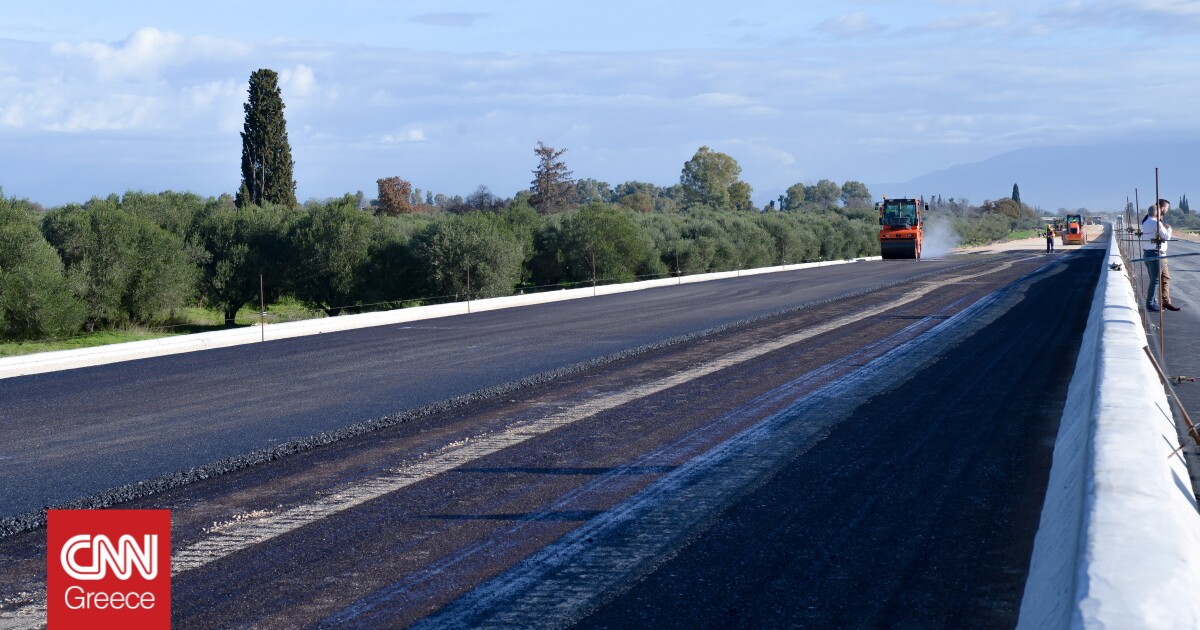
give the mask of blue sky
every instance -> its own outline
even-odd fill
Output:
[[[7,6],[0,20],[0,183],[6,194],[53,205],[129,190],[190,190],[207,196],[237,190],[245,82],[257,67],[280,71],[300,200],[363,190],[373,197],[377,178],[397,175],[427,191],[467,195],[480,184],[505,197],[529,185],[537,141],[562,149],[575,177],[673,184],[684,162],[703,144],[736,157],[761,204],[795,182],[835,181],[896,182],[1022,148],[1200,139],[1195,68],[1200,67],[1200,0],[1104,0],[1057,2],[979,2],[970,0],[803,2],[468,2],[206,2],[201,5],[154,2],[43,2]]]

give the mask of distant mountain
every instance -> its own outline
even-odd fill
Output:
[[[965,198],[974,204],[1010,196],[1013,184],[1018,184],[1022,201],[1049,212],[1062,208],[1086,208],[1092,211],[1123,209],[1127,195],[1133,201],[1136,186],[1142,207],[1148,206],[1155,194],[1154,167],[1160,168],[1161,196],[1175,204],[1182,194],[1200,201],[1200,142],[1170,144],[1116,144],[1089,146],[1028,148],[1002,154],[979,162],[960,165],[895,184],[870,184],[869,189],[877,197],[883,194],[931,196],[938,193],[944,198]]]

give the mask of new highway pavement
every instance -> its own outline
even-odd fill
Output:
[[[172,624],[177,627],[558,627],[575,624],[587,627],[1011,627],[1016,621],[1058,424],[1099,269],[1099,250],[1044,255],[1033,252],[921,262],[881,262],[741,279],[304,339],[5,381],[4,395],[59,433],[6,415],[22,442],[5,464],[36,503],[52,489],[67,498],[178,468],[180,460],[154,456],[157,448],[199,463],[373,418],[593,358],[758,316],[758,320],[588,366],[272,461],[140,497],[122,507],[172,509]],[[0,538],[0,625],[36,625],[44,597],[45,534],[33,529]],[[53,411],[56,387],[82,418]]]
[[[215,470],[237,466],[242,455],[404,412],[616,353],[752,318],[904,281],[965,263],[962,259],[945,261],[860,263],[677,286],[574,301],[285,340],[0,380],[0,477],[6,481],[0,500],[0,520],[217,462]]]

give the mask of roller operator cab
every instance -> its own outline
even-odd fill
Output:
[[[923,214],[929,207],[920,199],[889,199],[885,197],[882,203],[877,203],[875,208],[879,211],[881,228],[879,234],[882,259],[920,259],[923,239]]]
[[[1084,222],[1082,216],[1078,214],[1066,215],[1062,233],[1062,241],[1064,245],[1082,245],[1086,243],[1086,234],[1084,230]]]

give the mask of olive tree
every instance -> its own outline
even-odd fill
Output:
[[[715,151],[706,146],[701,146],[689,161],[684,164],[680,179],[686,203],[721,210],[733,209],[736,201],[739,206],[749,204],[749,186],[739,180],[741,169],[736,160],[727,154]]]
[[[86,329],[90,331],[97,327],[152,322],[185,305],[194,294],[198,271],[188,255],[183,239],[165,230],[150,219],[130,214],[120,209],[113,199],[94,199],[83,206],[71,205],[50,211],[43,222],[43,233],[60,254],[74,289],[86,305]]]
[[[319,309],[331,316],[339,314],[347,307],[360,303],[360,288],[365,268],[369,262],[373,221],[371,215],[357,210],[357,201],[353,195],[313,208],[293,225],[290,238],[291,256],[291,285],[294,296],[311,307]]]
[[[567,280],[582,281],[593,279],[608,281],[630,281],[641,275],[660,275],[666,273],[666,267],[660,259],[649,236],[640,230],[627,211],[603,204],[591,204],[563,218],[559,232],[558,253],[563,263],[563,270]]]
[[[524,255],[522,243],[514,233],[504,228],[501,220],[493,214],[475,212],[462,215],[451,215],[430,225],[414,241],[414,255],[423,269],[429,292],[438,296],[470,295],[476,297],[495,297],[511,295],[521,278]]]
[[[257,304],[262,300],[273,304],[285,288],[288,248],[288,230],[292,213],[281,207],[270,204],[266,206],[248,205],[240,210],[215,201],[201,211],[193,226],[192,237],[205,251],[200,263],[199,296],[206,305],[223,313],[225,325],[233,325],[237,311],[249,304]]]
[[[65,275],[63,264],[56,251],[45,239],[39,229],[39,219],[31,209],[23,207],[21,203],[5,199],[0,190],[0,339],[29,340],[64,336],[78,331],[85,318],[84,305],[73,293]]]

